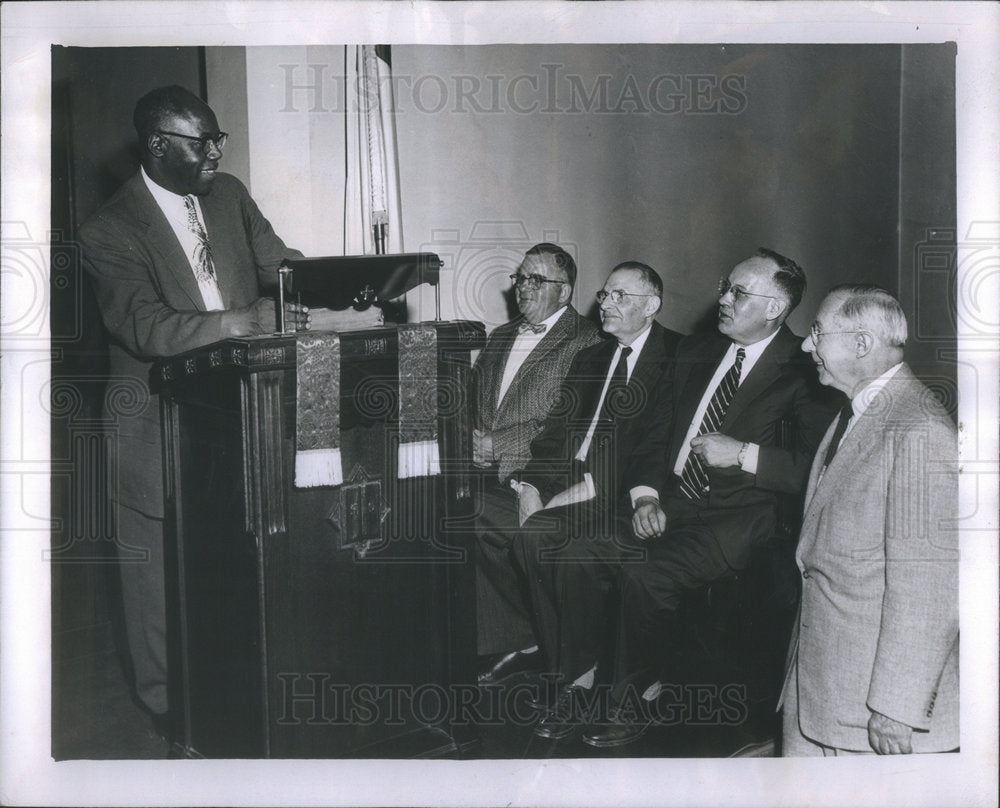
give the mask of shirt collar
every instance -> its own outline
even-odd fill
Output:
[[[853,412],[855,418],[860,417],[869,407],[881,391],[902,366],[902,361],[890,368],[863,388],[859,393],[852,398],[851,403]]]
[[[740,346],[733,342],[730,345],[729,352],[734,358],[739,347],[744,347],[745,355],[744,363],[754,364],[764,351],[776,337],[780,328],[768,336],[749,345],[744,346]]]
[[[632,350],[630,357],[632,360],[640,354],[649,336],[652,326],[652,322],[648,327],[635,338],[629,345]],[[618,342],[616,355],[624,347],[619,343]]]
[[[166,215],[182,215],[186,221],[187,214],[184,202],[185,197],[168,190],[158,184],[145,172],[144,167],[140,166],[141,175],[147,187],[157,203]],[[200,208],[195,197],[196,207]]]
[[[540,323],[546,325],[546,332],[552,328],[567,308],[566,306],[563,306]]]

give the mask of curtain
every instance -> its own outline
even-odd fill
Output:
[[[389,46],[363,45],[345,47],[345,70],[347,93],[346,138],[346,170],[344,220],[345,255],[403,252],[394,108]],[[384,243],[379,246],[377,233],[384,235]]]

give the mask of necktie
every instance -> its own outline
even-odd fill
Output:
[[[536,334],[543,333],[546,331],[546,323],[533,324],[525,321],[518,324],[518,334],[523,334],[529,331]]]
[[[627,368],[627,359],[632,351],[632,347],[622,347],[620,356],[611,377],[606,394],[599,410],[599,420],[613,420],[613,416],[623,411],[623,398],[627,395],[626,390],[628,381]]]
[[[216,280],[214,267],[211,256],[211,251],[206,232],[199,219],[192,197],[188,195],[183,198],[188,217],[187,227],[198,239],[198,244],[195,251],[194,262],[196,276],[200,283],[208,281],[214,284]]]
[[[697,434],[700,435],[718,430],[733,397],[738,388],[742,364],[745,357],[745,351],[742,347],[737,349],[735,362],[720,382],[710,401]],[[709,486],[708,475],[699,457],[693,451],[690,452],[683,468],[680,489],[687,498],[697,500],[707,493]]]
[[[840,412],[838,422],[830,443],[828,447],[824,462],[824,469],[829,466],[837,451],[840,443],[846,431],[848,423],[853,416],[853,410],[851,401],[849,399]]]

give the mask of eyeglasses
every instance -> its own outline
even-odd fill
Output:
[[[601,290],[596,293],[595,296],[599,304],[602,304],[606,299],[610,298],[613,304],[619,305],[623,302],[625,297],[655,297],[658,295],[650,294],[630,293],[619,289],[615,289],[610,291]]]
[[[191,136],[164,130],[156,130],[158,134],[174,136],[198,142],[205,153],[209,152],[213,144],[220,152],[224,147],[228,137],[228,133],[220,131],[214,135],[210,135],[199,137]]]
[[[818,344],[819,340],[822,336],[845,334],[869,333],[867,331],[861,330],[839,331],[822,331],[820,327],[817,323],[813,323],[810,328],[809,335],[814,344]]]
[[[718,295],[720,298],[725,296],[728,292],[732,292],[734,303],[739,301],[741,297],[746,296],[760,297],[772,299],[777,299],[775,296],[752,293],[746,290],[741,287],[732,285],[727,278],[722,278],[718,284]]]
[[[523,274],[515,273],[508,276],[515,286],[533,290],[540,288],[542,284],[546,283],[553,284],[560,284],[569,283],[566,281],[549,279],[537,274]]]

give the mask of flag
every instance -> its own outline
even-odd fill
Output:
[[[346,138],[346,170],[344,220],[345,255],[354,255],[403,252],[396,138],[394,118],[395,110],[392,85],[389,46],[363,45],[345,47],[345,70],[347,93]]]

